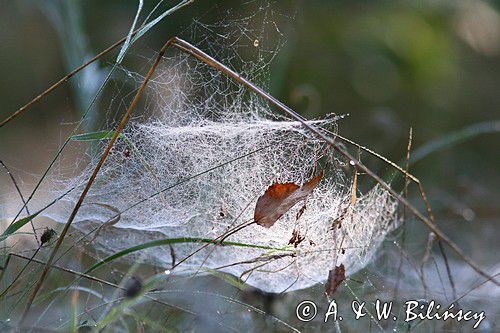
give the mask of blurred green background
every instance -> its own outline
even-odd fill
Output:
[[[500,6],[499,2],[430,0],[426,1],[320,1],[204,1],[198,0],[155,25],[131,50],[132,56],[126,56],[124,66],[143,73],[152,56],[169,37],[178,36],[197,42],[201,36],[193,36],[193,19],[207,25],[228,18],[249,18],[249,22],[263,22],[262,18],[281,32],[259,42],[270,49],[279,44],[279,49],[269,68],[269,88],[271,93],[308,118],[319,117],[329,113],[350,115],[339,122],[339,133],[397,162],[405,157],[409,128],[413,128],[413,149],[470,126],[467,140],[439,150],[412,165],[410,170],[423,182],[441,227],[480,264],[493,265],[497,261],[500,214],[500,124]],[[0,0],[0,119],[5,118],[76,66],[127,34],[137,9],[137,1],[100,0],[22,1]],[[98,63],[88,74],[76,77],[24,114],[0,130],[0,158],[22,177],[43,172],[74,123],[81,115],[116,56],[116,52]],[[375,170],[383,176],[390,170],[386,165],[373,163]],[[145,1],[143,13],[148,13],[159,1]],[[259,23],[249,23],[248,32],[260,31]],[[92,112],[97,120],[102,109],[100,103]],[[160,8],[167,8],[174,2],[166,0]],[[409,196],[416,202],[416,192]]]

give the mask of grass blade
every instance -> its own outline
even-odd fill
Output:
[[[96,263],[87,269],[83,274],[88,274],[98,268],[107,263],[131,253],[143,250],[149,248],[171,244],[182,243],[209,243],[218,244],[218,242],[212,239],[206,238],[184,237],[178,238],[171,238],[161,239],[145,243],[122,250],[111,255]],[[227,242],[223,242],[219,245],[223,246],[226,245],[232,246],[256,248],[270,250],[284,250],[272,247],[253,244],[249,244],[236,242]]]
[[[18,230],[31,221],[45,209],[43,209],[31,215],[30,215],[15,222],[8,226],[6,230],[0,235],[0,242],[5,240],[8,237]]]

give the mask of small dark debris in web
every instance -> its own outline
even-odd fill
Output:
[[[295,228],[292,232],[292,236],[288,243],[289,245],[293,245],[296,248],[305,238],[304,236],[300,235],[300,232],[296,229]]]
[[[56,234],[56,232],[51,228],[46,228],[42,235],[40,239],[41,243],[42,246],[47,243],[49,243]]]

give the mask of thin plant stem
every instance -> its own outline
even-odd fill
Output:
[[[408,143],[406,153],[406,158],[405,171],[408,172],[409,170],[409,162],[412,142],[413,136],[413,131],[411,126],[409,132]],[[399,264],[397,272],[397,276],[396,283],[394,291],[394,298],[397,299],[397,297],[399,286],[403,261],[403,258],[400,258]],[[406,240],[406,207],[403,207],[402,237],[401,235],[401,239],[402,247],[404,247]],[[405,173],[404,184],[404,197],[408,199],[408,187],[409,183],[408,181],[408,177]]]

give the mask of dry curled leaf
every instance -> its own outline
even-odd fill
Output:
[[[341,266],[336,266],[334,269],[329,271],[329,274],[328,279],[325,286],[325,292],[328,296],[332,296],[335,292],[340,284],[345,280],[345,268],[343,264],[339,265]]]
[[[269,229],[275,222],[297,203],[309,196],[320,181],[323,175],[323,172],[320,173],[305,183],[300,187],[294,183],[276,183],[270,186],[262,196],[258,199],[254,213],[254,221],[258,224]]]

